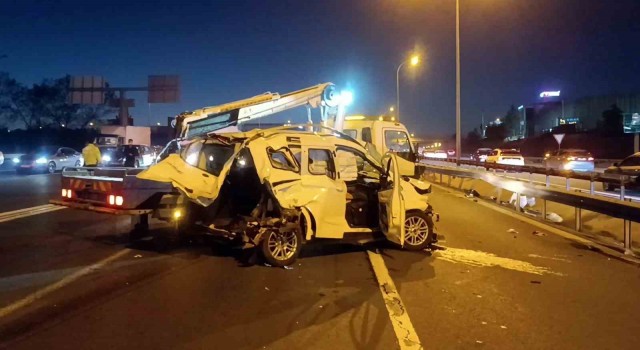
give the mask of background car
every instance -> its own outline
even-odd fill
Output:
[[[443,150],[429,150],[425,152],[425,157],[430,158],[436,158],[443,159],[447,159],[447,153]]]
[[[544,159],[543,164],[546,169],[566,170],[577,171],[586,171],[590,172],[594,171],[594,159],[590,152],[582,149],[562,149],[560,150],[546,153]]]
[[[495,149],[486,157],[485,163],[490,163],[506,165],[513,165],[524,166],[524,159],[519,151],[511,149],[509,150]]]
[[[456,153],[457,152],[453,149],[450,149],[446,151],[447,156],[450,157],[455,157]]]
[[[476,152],[471,155],[472,160],[479,162],[484,162],[489,154],[493,151],[489,148],[480,148],[476,150]]]
[[[640,151],[626,158],[619,163],[615,163],[610,167],[604,170],[604,174],[615,174],[631,176],[633,181],[628,186],[629,189],[633,189],[637,190],[640,189]],[[603,183],[603,187],[605,191],[609,191],[614,190],[620,187],[619,185]]]
[[[50,173],[53,173],[67,166],[81,166],[83,163],[83,159],[81,153],[71,148],[66,147],[44,146],[40,146],[19,157],[14,158],[13,160],[17,173],[32,172],[41,172],[46,171]]]
[[[155,152],[149,146],[143,145],[122,145],[117,147],[113,153],[112,152],[113,156],[109,155],[108,158],[102,155],[102,162],[103,166],[123,167],[125,163],[125,151],[127,147],[134,147],[138,149],[139,157],[136,157],[134,167],[140,167],[149,166],[153,164],[155,159]]]

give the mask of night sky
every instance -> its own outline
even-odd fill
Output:
[[[350,113],[381,114],[395,103],[396,66],[415,49],[425,55],[419,71],[403,68],[401,84],[401,110],[403,122],[419,135],[451,135],[455,130],[455,0],[269,1],[53,1],[1,0],[0,5],[0,57],[0,71],[6,71],[23,83],[29,84],[66,75],[102,75],[114,86],[144,86],[148,74],[179,74],[182,81],[181,103],[148,106],[145,94],[135,94],[137,106],[132,112],[137,125],[167,121],[166,117],[182,111],[255,95],[266,91],[285,92],[322,82],[331,81],[354,92],[355,100]],[[640,92],[640,0],[461,0],[462,102],[463,130],[469,130],[479,125],[482,112],[487,120],[502,115],[510,106],[535,102],[539,92],[545,89],[562,90],[564,98],[613,93]],[[298,121],[306,120],[306,112],[301,108]]]

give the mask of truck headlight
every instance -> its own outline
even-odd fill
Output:
[[[16,163],[14,164],[20,163],[20,159],[16,157],[12,159],[13,163]]]
[[[111,160],[111,156],[107,155],[105,155],[102,157],[102,161],[105,162],[110,162]]]
[[[36,159],[35,163],[36,162],[38,164],[43,164],[47,163],[47,159],[44,157],[43,157]]]

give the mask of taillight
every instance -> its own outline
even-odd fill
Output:
[[[72,190],[70,189],[62,189],[61,194],[63,198],[72,198]]]
[[[572,161],[576,159],[575,157],[571,156],[567,158],[569,161]]]
[[[593,161],[595,159],[593,157],[589,157],[588,159],[589,161]]]
[[[67,195],[67,191],[66,189],[62,189],[61,195],[63,196],[61,197],[66,197]]]
[[[123,206],[123,197],[118,195],[109,195],[108,200],[109,205]]]

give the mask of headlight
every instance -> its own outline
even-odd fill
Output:
[[[20,159],[16,157],[16,158],[11,159],[13,160],[13,163],[17,163],[16,164],[20,162]]]
[[[102,157],[102,161],[105,162],[109,162],[111,161],[111,157],[109,155],[105,155]]]
[[[47,163],[47,159],[44,157],[43,157],[36,159],[35,163],[36,162],[38,164],[43,164]]]

